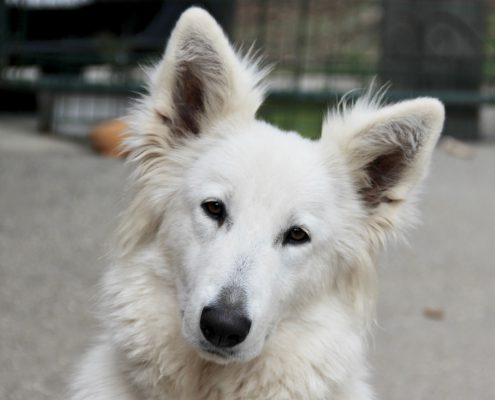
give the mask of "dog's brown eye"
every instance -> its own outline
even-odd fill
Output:
[[[211,201],[207,201],[202,203],[202,207],[206,214],[213,219],[217,220],[221,224],[225,218],[225,209],[224,205],[221,201],[213,200]]]
[[[310,238],[306,231],[302,228],[297,226],[293,226],[295,227],[292,227],[285,233],[284,237],[283,244],[302,244],[307,242],[310,241]]]

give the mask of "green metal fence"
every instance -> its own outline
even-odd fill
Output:
[[[460,108],[470,121],[462,130],[475,130],[479,104],[495,103],[495,2],[486,0],[253,0],[213,0],[204,2],[219,18],[234,42],[248,45],[254,42],[269,63],[275,63],[275,70],[270,79],[271,97],[262,112],[270,119],[285,127],[302,130],[310,136],[315,136],[319,129],[321,110],[351,89],[366,87],[374,78],[377,84],[390,83],[388,98],[395,100],[420,95],[433,95],[447,102],[454,122]],[[100,29],[85,36],[85,41],[72,37],[38,40],[31,27],[36,24],[36,12],[13,0],[0,6],[0,88],[36,91],[48,95],[55,93],[79,92],[120,96],[141,90],[142,77],[137,64],[146,64],[159,57],[166,39],[166,29],[156,29],[160,22],[153,15],[169,16],[165,22],[172,26],[171,16],[187,6],[189,1],[119,1],[132,12],[110,15],[114,26],[106,32]],[[117,1],[95,2],[109,12],[116,8]],[[80,14],[92,11],[81,9]]]

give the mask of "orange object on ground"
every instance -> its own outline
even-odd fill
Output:
[[[128,152],[122,150],[122,142],[127,136],[128,125],[123,121],[119,119],[104,122],[94,127],[90,134],[90,138],[92,145],[95,149],[97,151],[105,156],[119,158],[125,158],[128,154]]]

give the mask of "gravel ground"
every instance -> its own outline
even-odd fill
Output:
[[[1,117],[0,127],[0,400],[36,400],[63,399],[64,388],[77,356],[86,348],[96,330],[96,323],[90,311],[96,290],[95,286],[105,261],[105,243],[115,224],[127,169],[120,161],[99,158],[82,145],[35,134],[33,118]],[[456,158],[439,149],[420,205],[424,223],[409,235],[408,245],[397,243],[384,255],[381,270],[381,292],[378,307],[378,322],[370,347],[374,383],[382,399],[488,400],[495,398],[495,261],[495,145],[476,145],[474,158],[467,160]]]

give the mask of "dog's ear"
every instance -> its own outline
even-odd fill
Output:
[[[234,113],[252,117],[262,102],[264,93],[260,83],[263,73],[258,71],[255,64],[249,61],[249,57],[241,58],[234,51],[221,28],[207,12],[200,8],[192,7],[183,13],[172,32],[163,58],[151,76],[149,88],[152,110],[160,122],[168,127],[172,135],[181,137],[198,134],[211,123],[222,117],[227,117]]]
[[[351,175],[355,189],[369,215],[375,231],[385,230],[397,222],[398,212],[409,198],[412,190],[426,174],[434,147],[442,130],[444,119],[444,107],[438,100],[430,98],[420,98],[386,106],[381,108],[369,98],[364,98],[357,101],[353,107],[340,113],[330,114],[323,126],[322,140],[335,146],[343,156]]]

